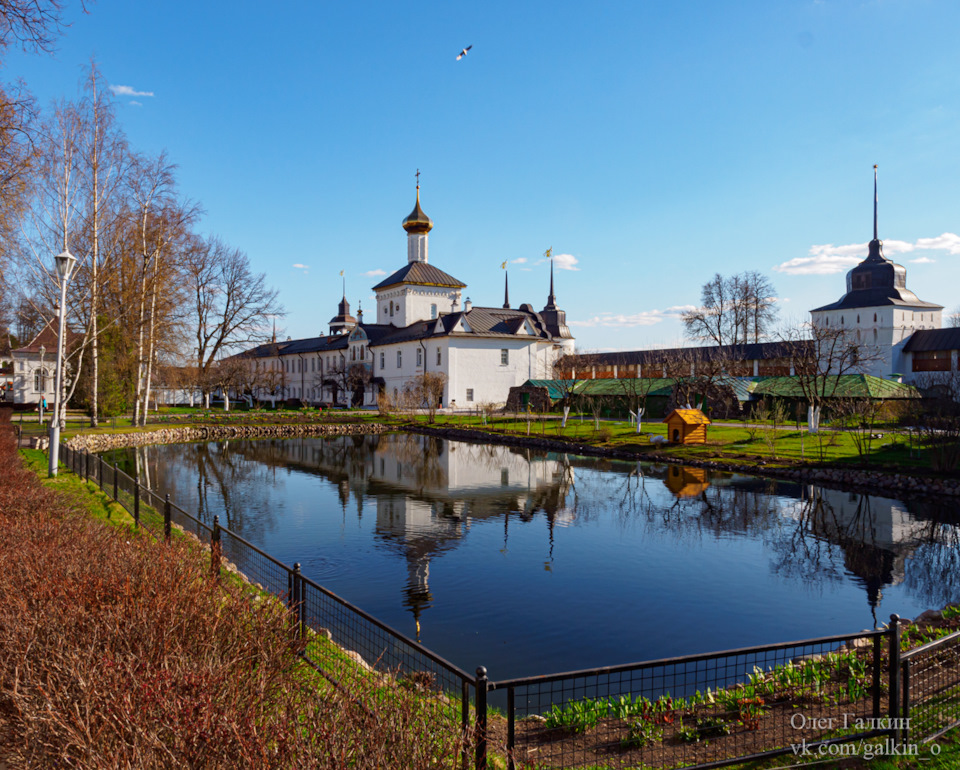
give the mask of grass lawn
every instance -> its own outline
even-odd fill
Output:
[[[462,414],[436,414],[434,426],[486,431],[495,434],[562,440],[582,445],[661,457],[665,460],[716,460],[767,467],[828,464],[839,466],[847,465],[894,471],[911,470],[921,474],[931,474],[930,452],[918,446],[916,434],[887,427],[873,429],[876,439],[851,431],[827,429],[813,435],[791,422],[783,425],[722,423],[709,426],[707,443],[702,445],[673,445],[651,442],[652,437],[667,437],[666,425],[658,420],[643,421],[640,435],[629,422],[601,419],[598,428],[591,415],[571,415],[564,429],[558,415],[495,415],[490,417]],[[92,432],[110,434],[157,430],[180,425],[214,425],[314,423],[338,422],[383,423],[401,429],[406,426],[428,424],[427,415],[396,414],[385,416],[370,410],[232,410],[171,407],[151,412],[148,425],[141,428],[131,426],[129,417],[106,420],[96,429],[90,429],[88,417],[78,413],[70,413],[63,435],[64,439]],[[46,436],[46,427],[38,423],[36,413],[19,413],[12,420],[28,436]]]
[[[716,459],[751,463],[760,462],[767,466],[824,463],[874,466],[878,469],[911,468],[929,472],[930,464],[925,451],[918,451],[915,438],[906,433],[885,429],[876,430],[882,437],[865,440],[848,431],[824,430],[817,434],[797,429],[794,422],[774,429],[772,425],[711,425],[708,429],[708,442],[702,445],[673,445],[652,443],[650,439],[655,436],[666,437],[666,425],[658,421],[643,422],[640,436],[630,423],[601,420],[598,430],[592,417],[571,416],[565,429],[561,427],[561,421],[552,415],[542,418],[535,415],[530,419],[499,416],[484,421],[482,417],[459,415],[437,415],[437,426],[490,431],[494,433],[565,440],[586,445],[655,455],[674,460],[689,458],[704,460]],[[426,416],[409,421],[425,425]]]

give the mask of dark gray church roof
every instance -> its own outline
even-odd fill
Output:
[[[411,284],[458,288],[463,288],[467,285],[427,262],[411,262],[374,286],[373,290],[377,290],[400,284]]]
[[[914,293],[906,288],[906,268],[883,257],[881,241],[875,239],[869,243],[869,253],[866,259],[850,270],[847,276],[847,293],[837,302],[817,308],[811,312],[834,310],[840,310],[891,305],[918,308],[940,309],[942,306],[920,300]]]
[[[474,306],[470,309],[442,315],[437,319],[416,322],[379,338],[376,342],[371,340],[371,346],[394,344],[413,340],[449,336],[468,336],[526,338],[551,340],[552,337],[539,313],[523,309],[510,309]],[[523,326],[526,319],[534,331],[532,335],[518,334]],[[469,332],[457,327],[461,320],[465,322]]]
[[[908,352],[942,351],[947,350],[960,350],[960,328],[952,327],[951,328],[918,330],[912,334],[904,348]]]

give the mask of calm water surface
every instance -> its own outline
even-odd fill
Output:
[[[697,469],[604,460],[513,448],[475,445],[419,436],[394,435],[245,441],[147,447],[114,454],[127,469],[139,466],[142,480],[208,522],[216,513],[224,525],[288,564],[299,561],[305,574],[469,671],[484,664],[494,679],[611,664],[873,628],[894,612],[907,617],[960,598],[959,517],[955,503],[909,502]]]

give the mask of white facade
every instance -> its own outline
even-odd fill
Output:
[[[39,404],[42,399],[46,399],[48,405],[52,405],[54,393],[55,358],[56,350],[46,355],[42,361],[39,354],[14,354],[13,371],[13,402],[20,404]]]
[[[43,399],[51,408],[54,400],[57,346],[57,326],[55,322],[48,322],[28,345],[11,351],[10,356],[12,371],[12,402],[18,404],[39,404]],[[72,337],[73,333],[68,331],[68,335]]]
[[[461,290],[457,288],[402,284],[377,292],[377,322],[381,324],[392,324],[399,327],[404,327],[419,320],[436,319],[439,315],[459,311],[461,301]]]
[[[863,344],[870,352],[866,374],[888,378],[894,373],[904,375],[907,380],[911,379],[910,363],[903,349],[914,331],[942,328],[942,308],[913,308],[887,305],[882,306],[811,311],[811,318],[814,325],[845,329],[859,343]]]

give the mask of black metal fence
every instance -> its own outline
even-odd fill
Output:
[[[892,726],[901,731],[900,737],[904,744],[930,744],[946,732],[960,725],[960,633],[954,633],[929,642],[901,654],[902,698],[901,722]]]
[[[172,503],[167,495],[146,487],[99,456],[62,445],[61,461],[76,473],[93,482],[128,511],[136,524],[158,538],[169,538],[175,525],[211,546],[211,570],[219,574],[224,562],[248,581],[283,598],[297,618],[299,631],[308,639],[304,658],[332,682],[357,665],[393,675],[411,686],[433,693],[439,714],[458,723],[466,738],[462,766],[480,769],[494,756],[509,768],[715,767],[783,754],[829,758],[852,756],[870,750],[870,741],[894,741],[897,745],[930,743],[960,722],[960,631],[901,654],[900,618],[893,615],[888,629],[541,676],[492,681],[481,666],[473,676],[302,575],[298,564],[289,567],[213,520],[211,526]]]

